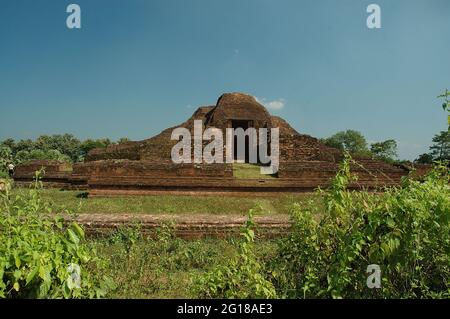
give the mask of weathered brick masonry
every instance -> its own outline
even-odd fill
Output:
[[[104,149],[91,150],[84,163],[78,163],[71,167],[66,164],[55,162],[35,162],[18,166],[15,176],[16,181],[23,183],[31,180],[35,170],[45,166],[47,170],[43,181],[50,186],[80,189],[89,189],[90,195],[145,194],[156,190],[163,191],[206,191],[222,193],[227,192],[288,192],[311,191],[319,186],[325,187],[336,173],[344,155],[340,150],[326,146],[317,139],[307,135],[300,134],[281,118],[270,114],[254,97],[240,93],[226,93],[219,98],[216,105],[199,107],[189,119],[177,127],[185,127],[194,133],[194,120],[202,120],[205,128],[214,127],[222,130],[224,137],[226,128],[280,128],[280,165],[277,179],[234,179],[231,164],[174,164],[171,160],[171,149],[178,142],[170,140],[174,126],[147,140],[111,145]],[[352,165],[352,171],[358,175],[358,181],[351,186],[356,187],[376,188],[386,186],[397,185],[402,177],[411,171],[411,167],[392,165],[372,158],[354,157],[357,163]],[[430,168],[419,167],[417,174],[423,174]]]
[[[18,165],[15,170],[14,177],[15,184],[19,186],[27,186],[36,179],[36,172],[41,171],[41,177],[45,183],[46,187],[65,188],[70,185],[69,179],[71,175],[72,171],[72,165],[67,163],[55,161],[46,161],[36,160],[27,163],[23,165]]]

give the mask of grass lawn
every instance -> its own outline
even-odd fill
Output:
[[[250,209],[255,209],[255,214],[260,215],[288,214],[292,204],[305,202],[317,198],[317,195],[309,193],[301,194],[276,194],[264,197],[250,194],[243,196],[201,195],[192,196],[186,195],[157,195],[151,196],[88,198],[86,193],[82,191],[67,191],[56,189],[42,189],[40,193],[43,199],[50,202],[54,212],[61,212],[65,210],[80,214],[87,213],[134,214],[179,214],[246,215]],[[260,165],[234,163],[233,167],[234,177],[239,178],[264,178],[269,179],[277,177],[260,174]],[[24,187],[12,191],[17,194],[28,190]]]
[[[56,189],[42,189],[41,194],[43,199],[50,202],[55,211],[62,211],[66,209],[76,213],[126,213],[167,214],[214,214],[218,215],[235,214],[247,215],[249,209],[256,209],[256,214],[287,214],[292,204],[306,201],[316,198],[317,195],[309,194],[287,195],[283,194],[265,197],[257,197],[250,194],[245,197],[240,196],[236,197],[232,196],[194,196],[170,195],[123,197],[101,198],[85,198],[83,192],[77,191],[63,191]],[[26,191],[28,189],[15,189],[13,193],[18,193]]]
[[[269,179],[278,178],[272,175],[264,175],[260,173],[260,166],[254,164],[242,163],[233,163],[233,175],[235,178],[256,179]]]

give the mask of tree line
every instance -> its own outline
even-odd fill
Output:
[[[123,143],[130,140],[127,138],[122,138],[114,142],[107,138],[97,139],[87,139],[82,141],[71,134],[42,135],[35,140],[28,139],[16,141],[11,138],[6,139],[0,142],[0,161],[3,168],[7,163],[20,164],[32,160],[55,160],[69,162],[83,162],[89,151],[95,148],[105,148],[109,145]],[[369,144],[363,134],[355,130],[348,130],[338,132],[330,137],[321,139],[321,142],[328,146],[344,150],[356,155],[370,156],[390,163],[399,162],[397,151],[397,143],[394,139],[390,139],[383,141]],[[434,161],[441,161],[450,160],[450,136],[449,131],[442,131],[433,137],[430,152],[419,155],[415,162],[420,163],[431,163]]]
[[[28,139],[24,139],[17,141],[11,138],[6,139],[0,142],[0,164],[3,169],[9,162],[17,165],[32,160],[55,160],[69,162],[83,162],[89,151],[95,148],[106,148],[108,145],[122,143],[129,141],[129,138],[122,138],[114,142],[107,138],[97,139],[87,139],[82,141],[71,134],[64,134],[62,135],[57,134],[53,135],[43,135],[34,140]]]
[[[355,130],[347,130],[345,131],[341,131],[327,138],[321,139],[321,142],[328,146],[344,150],[356,155],[369,156],[391,163],[405,162],[398,159],[397,148],[398,148],[397,143],[394,139],[390,139],[383,141],[369,144],[364,136],[359,132]],[[449,131],[441,131],[432,138],[432,143],[429,148],[429,152],[419,155],[414,161],[415,163],[422,164],[430,164],[436,161],[441,161],[441,162],[450,160],[450,135]]]

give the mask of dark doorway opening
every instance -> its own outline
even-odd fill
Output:
[[[238,158],[237,136],[234,136],[233,147],[233,152],[234,160],[240,162],[249,163],[249,138],[246,134],[245,139],[245,154],[244,158]],[[249,128],[251,124],[249,120],[232,120],[231,122],[233,130],[234,129],[241,128],[245,131]]]

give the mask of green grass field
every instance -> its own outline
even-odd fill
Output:
[[[60,212],[66,210],[79,214],[86,213],[121,214],[125,213],[132,214],[201,214],[224,215],[230,214],[239,215],[246,215],[250,209],[254,209],[257,215],[288,214],[292,204],[308,201],[317,197],[313,194],[276,194],[269,196],[257,196],[251,193],[241,196],[203,195],[157,195],[149,196],[89,198],[87,193],[82,191],[67,191],[56,189],[41,189],[41,195],[43,199],[50,202],[55,211]],[[276,177],[269,175],[260,175],[260,165],[234,163],[233,168],[233,174],[237,178],[271,179]],[[19,188],[13,191],[17,194],[28,190]]]
[[[233,175],[235,178],[250,179],[271,179],[276,178],[275,176],[271,175],[264,175],[260,173],[260,166],[258,165],[243,163],[233,163]]]
[[[251,194],[245,197],[239,196],[212,196],[164,195],[128,197],[94,198],[86,198],[86,193],[77,191],[65,191],[54,189],[43,189],[41,192],[42,198],[50,202],[55,211],[61,212],[66,209],[76,213],[107,213],[114,214],[118,213],[155,214],[216,214],[214,215],[239,214],[246,215],[250,209],[255,209],[257,214],[287,214],[292,204],[307,201],[316,197],[316,195],[310,194],[287,195],[281,194],[267,197],[258,197]],[[18,193],[26,191],[26,189],[15,189],[13,193]]]

